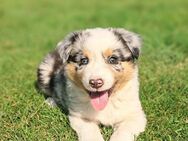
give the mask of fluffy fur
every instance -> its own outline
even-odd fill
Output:
[[[79,141],[104,141],[99,129],[98,124],[109,125],[115,129],[109,141],[133,141],[138,134],[144,131],[146,124],[146,120],[144,112],[143,112],[139,98],[139,89],[137,61],[139,55],[141,46],[140,39],[136,34],[124,29],[114,28],[109,28],[105,29],[99,28],[89,29],[79,31],[69,34],[62,42],[58,43],[57,48],[46,56],[39,66],[38,71],[38,87],[44,92],[47,99],[46,101],[51,105],[57,105],[69,112],[68,113],[71,126],[77,133]]]

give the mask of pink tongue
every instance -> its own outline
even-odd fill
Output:
[[[94,109],[97,111],[104,109],[107,104],[108,100],[108,92],[106,91],[102,92],[90,92],[91,103]]]

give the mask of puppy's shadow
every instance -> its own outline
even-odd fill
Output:
[[[45,100],[50,97],[48,96],[43,92],[41,91],[37,83],[37,81],[35,81],[34,84],[35,90],[36,88],[37,93],[44,97]],[[63,114],[68,115],[69,113],[67,108],[63,106],[59,103],[56,103],[57,107],[60,109]]]

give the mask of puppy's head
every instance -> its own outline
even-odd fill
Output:
[[[64,41],[58,44],[58,50],[63,61],[65,66],[65,72],[68,78],[76,85],[81,89],[82,89],[89,95],[92,105],[95,110],[100,110],[104,109],[108,102],[108,98],[119,90],[124,87],[129,80],[131,80],[136,70],[135,65],[136,67],[135,60],[138,58],[141,46],[139,37],[135,34],[126,30],[122,29],[115,29],[111,28],[105,29],[98,28],[96,29],[90,29],[73,33],[68,36]]]

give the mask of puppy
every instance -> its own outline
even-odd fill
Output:
[[[58,43],[57,48],[46,56],[39,66],[38,71],[38,87],[44,92],[46,97],[48,97],[46,101],[53,106],[58,105],[67,110],[71,127],[76,131],[79,141],[104,141],[99,129],[98,124],[101,124],[113,127],[114,131],[109,141],[133,141],[138,134],[144,131],[146,124],[146,118],[141,106],[139,98],[139,89],[137,60],[139,56],[141,46],[140,39],[136,34],[124,29],[114,28],[96,28],[94,29],[87,29],[82,31],[78,31],[70,34],[62,41]]]

